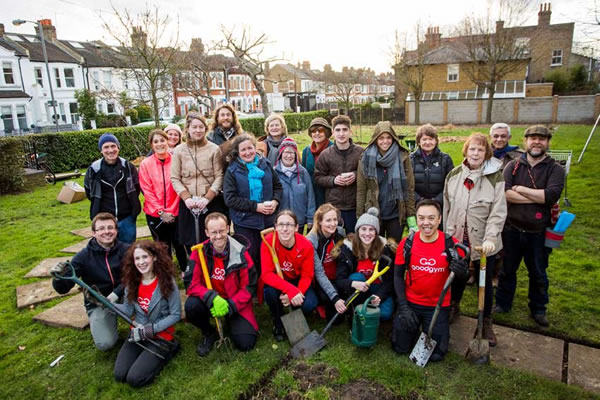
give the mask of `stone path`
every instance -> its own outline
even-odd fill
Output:
[[[90,238],[87,238],[75,244],[62,249],[59,251],[66,253],[77,253],[85,248],[90,240]]]
[[[17,307],[18,309],[22,309],[26,307],[48,301],[60,297],[75,293],[77,290],[76,286],[66,294],[61,295],[56,292],[52,286],[52,280],[45,280],[16,287]]]
[[[53,266],[60,262],[66,261],[71,259],[72,257],[68,256],[66,257],[62,257],[48,258],[43,260],[35,267],[29,272],[25,276],[25,278],[48,277],[50,277],[49,269]]]
[[[71,231],[72,234],[86,238],[91,238],[92,236],[92,232],[91,227],[86,227],[84,228],[76,229]],[[136,232],[136,236],[138,239],[141,238],[149,237],[152,235],[148,226],[140,226],[142,227],[137,227]]]
[[[34,320],[53,327],[67,327],[82,330],[86,328],[89,324],[89,323],[83,302],[83,294],[80,293],[41,313],[33,317]]]
[[[568,350],[569,354],[568,374],[567,383],[580,386],[590,391],[600,394],[600,350],[575,344],[569,344]]]

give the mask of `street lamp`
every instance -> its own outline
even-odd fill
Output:
[[[37,25],[40,35],[42,46],[44,59],[46,67],[48,80],[50,91],[53,109],[54,114],[53,117],[56,127],[56,131],[59,132],[59,124],[57,116],[58,116],[56,109],[56,104],[53,92],[48,60],[42,24],[38,21],[33,21],[20,19],[16,19],[12,21],[13,25],[18,26],[29,22]]]

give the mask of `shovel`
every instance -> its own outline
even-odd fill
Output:
[[[422,332],[409,357],[410,360],[420,367],[425,367],[434,350],[437,343],[432,337],[432,332],[446,294],[455,276],[454,272],[451,271],[444,285],[439,298],[431,321],[428,328],[427,333]],[[460,243],[456,243],[455,246],[461,248],[465,253],[463,260],[468,258],[470,252],[468,248]],[[451,256],[459,258],[459,256],[455,249],[451,249]]]
[[[336,313],[331,319],[320,334],[315,329],[292,347],[290,354],[295,358],[307,358],[316,353],[326,345],[326,341],[323,337],[331,327],[339,315],[342,315],[340,313]],[[391,260],[386,256],[381,256],[388,260],[387,265],[382,271],[378,271],[379,261],[376,263],[373,274],[366,282],[369,285],[382,275],[386,273],[390,268]],[[350,305],[358,296],[361,292],[357,289],[345,302],[346,307]]]
[[[486,254],[482,252],[480,262],[480,268],[478,294],[478,320],[475,338],[470,341],[466,354],[466,359],[475,364],[488,364],[490,360],[490,354],[489,341],[483,338],[483,319],[485,291],[486,271]],[[481,251],[481,248],[475,248],[476,250]]]
[[[300,308],[293,310],[286,314],[281,316],[281,320],[287,335],[289,341],[292,346],[308,335],[310,331],[308,324],[302,311]],[[284,279],[281,269],[278,257],[275,250],[276,233],[273,228],[269,228],[261,231],[261,238],[269,250],[276,268],[276,272],[280,278]],[[266,240],[266,234],[273,232],[272,244]]]
[[[223,328],[221,322],[219,318],[215,317],[215,322],[219,338],[215,344],[215,348],[219,349],[223,347],[229,352],[233,352],[233,348],[229,337],[225,336],[223,332]],[[197,251],[201,266],[206,286],[209,290],[213,290],[205,259],[203,251],[204,244],[200,243],[192,247],[192,251]]]

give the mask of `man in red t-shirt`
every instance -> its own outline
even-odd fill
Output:
[[[208,289],[201,266],[198,251],[193,252],[189,260],[193,267],[193,273],[191,283],[187,290],[188,298],[185,304],[186,320],[201,329],[205,338],[197,345],[197,352],[199,356],[206,356],[211,350],[213,344],[218,338],[218,333],[210,323],[211,317],[224,317],[229,323],[233,343],[239,350],[246,351],[253,349],[257,338],[258,326],[253,310],[252,297],[248,288],[249,282],[249,271],[254,267],[245,242],[242,238],[237,239],[228,235],[228,229],[227,218],[221,213],[215,212],[208,215],[205,220],[205,233],[210,239],[204,243],[202,252],[206,261],[208,273],[212,289]]]
[[[441,221],[441,208],[438,202],[434,200],[426,199],[418,203],[416,213],[418,231],[414,234],[410,251],[410,260],[405,260],[405,246],[407,238],[403,239],[398,247],[395,260],[394,283],[398,305],[398,312],[393,324],[392,346],[395,351],[402,354],[407,353],[412,349],[418,337],[420,326],[425,332],[428,328],[445,282],[452,270],[458,276],[466,277],[468,266],[463,260],[453,257],[449,260],[446,249],[446,238],[443,232],[438,229]],[[449,335],[449,328],[448,317],[450,301],[450,290],[445,295],[432,335],[437,344],[429,361],[439,361],[443,359],[448,349]],[[457,243],[456,239],[450,238],[453,243]]]

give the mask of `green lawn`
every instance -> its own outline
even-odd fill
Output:
[[[343,324],[327,334],[329,345],[309,362],[324,363],[336,372],[325,383],[306,389],[294,374],[296,364],[293,360],[281,366],[289,347],[285,345],[273,346],[267,307],[259,307],[258,316],[262,331],[256,350],[243,354],[237,352],[229,359],[223,360],[214,352],[204,360],[196,356],[195,347],[200,335],[197,329],[182,323],[176,327],[183,349],[150,387],[135,390],[113,381],[112,370],[118,349],[105,353],[94,350],[89,332],[52,328],[33,322],[31,317],[64,300],[57,300],[21,311],[16,310],[16,286],[36,281],[22,277],[43,258],[63,256],[58,250],[80,240],[68,231],[89,225],[87,201],[64,206],[55,200],[60,186],[44,186],[31,193],[0,196],[0,369],[3,373],[0,389],[1,399],[76,398],[187,398],[234,399],[243,393],[258,392],[253,385],[273,368],[273,377],[266,380],[263,386],[282,398],[291,393],[308,398],[323,399],[334,397],[342,385],[358,378],[380,383],[393,393],[411,398],[495,398],[552,399],[597,398],[578,389],[523,373],[495,366],[479,368],[469,365],[460,355],[451,355],[442,363],[430,365],[424,370],[415,367],[404,357],[397,357],[389,347],[389,325],[382,326],[378,345],[371,351],[356,349],[348,341],[347,325]],[[598,198],[600,168],[599,139],[596,135],[581,165],[572,165],[569,177],[569,197],[573,204],[570,210],[578,216],[561,247],[550,258],[549,334],[600,346],[600,307],[594,301],[600,293],[597,283],[600,277],[593,258],[600,250],[596,235],[600,226]],[[528,318],[526,272],[522,267],[513,312],[500,318],[499,322],[534,330],[536,325]],[[573,149],[575,160],[584,145],[591,126],[559,126],[551,143],[554,149]],[[465,312],[475,316],[475,292],[473,288],[466,291],[463,302]],[[460,159],[462,143],[442,143],[442,150],[449,152],[457,163]],[[486,128],[456,129],[442,135],[463,136]],[[308,134],[293,135],[303,148],[309,141]],[[58,367],[50,368],[48,364],[62,353],[65,357]],[[524,127],[516,127],[513,133],[515,143],[520,141]],[[362,126],[362,141],[367,141],[373,128]],[[321,330],[324,324],[312,317],[308,322]],[[400,127],[399,132],[414,132],[415,127]],[[121,324],[121,336],[125,337],[127,326]],[[137,222],[144,223],[143,215]]]

